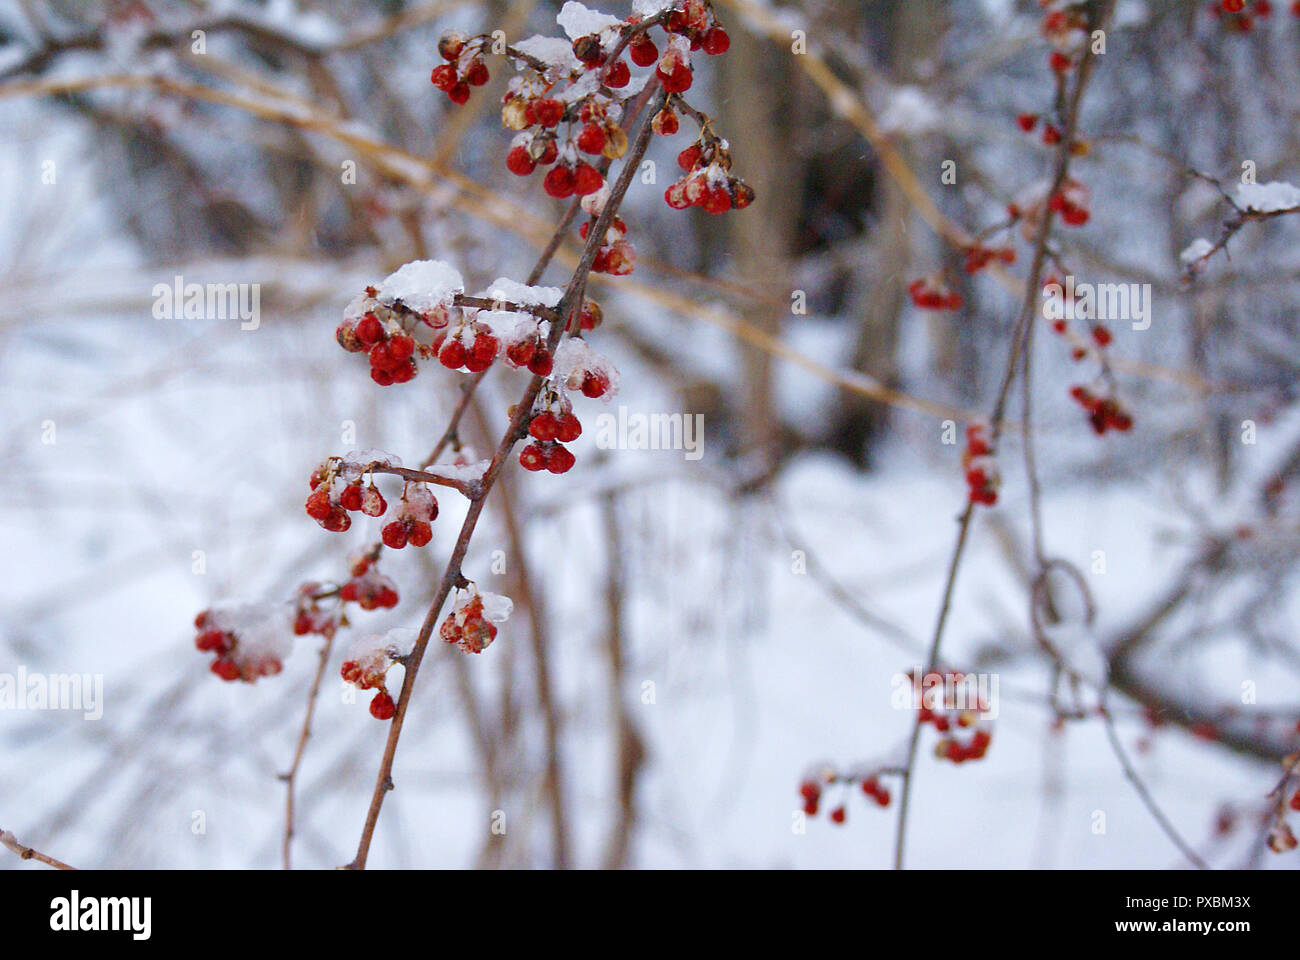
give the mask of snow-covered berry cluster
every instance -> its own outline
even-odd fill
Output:
[[[570,402],[565,395],[552,391],[539,395],[528,428],[529,436],[534,440],[522,449],[519,462],[525,469],[535,472],[545,469],[552,473],[559,474],[567,472],[575,464],[575,456],[563,444],[572,442],[581,435],[582,429],[580,421],[572,411]]]
[[[969,424],[966,429],[966,444],[962,458],[963,470],[968,489],[969,503],[990,506],[997,504],[1000,478],[991,439],[991,430],[987,422],[977,421]]]
[[[908,287],[909,296],[916,307],[929,310],[959,310],[964,302],[963,296],[949,288],[942,275],[934,274],[914,281]]]
[[[838,801],[830,810],[828,816],[832,824],[843,825],[847,819],[847,802],[852,793],[860,790],[872,805],[879,808],[890,806],[892,798],[889,788],[882,783],[882,778],[893,772],[884,768],[866,769],[843,773],[828,765],[804,777],[799,786],[803,813],[809,817],[818,815],[828,795],[833,791]]]
[[[390,720],[395,713],[396,705],[387,688],[387,675],[390,668],[399,661],[402,651],[390,636],[367,636],[354,643],[340,669],[340,674],[344,681],[357,687],[361,690],[376,690],[369,706],[369,713],[378,720]]]
[[[480,593],[471,582],[467,588],[458,592],[452,608],[439,630],[439,635],[444,642],[456,645],[462,650],[469,653],[480,653],[492,643],[498,632],[497,624],[505,622],[513,608],[512,602],[504,596],[488,592]]]
[[[215,654],[209,669],[223,680],[253,683],[260,677],[278,674],[292,646],[291,628],[297,625],[290,620],[285,609],[279,606],[246,604],[204,610],[197,615],[194,622],[196,631],[195,645],[198,650]]]
[[[346,532],[351,526],[351,513],[359,513],[372,518],[382,517],[388,508],[388,503],[374,482],[372,471],[376,468],[396,465],[391,456],[366,453],[354,454],[343,457],[333,457],[326,460],[313,471],[309,479],[310,493],[305,502],[306,513],[314,519],[325,529],[332,532]]]
[[[712,214],[721,214],[733,209],[743,209],[753,202],[755,195],[754,190],[742,180],[730,175],[731,159],[727,142],[713,136],[707,127],[702,131],[700,140],[680,152],[677,158],[678,165],[685,174],[669,186],[665,193],[665,199],[669,206],[679,210],[697,206]]]
[[[1132,417],[1115,396],[1107,394],[1098,394],[1080,384],[1070,388],[1070,396],[1087,412],[1089,425],[1097,435],[1104,435],[1109,429],[1124,432],[1131,430],[1134,422]]]
[[[1213,18],[1221,21],[1224,28],[1232,32],[1247,34],[1253,31],[1257,24],[1270,18],[1274,10],[1274,4],[1269,0],[1209,0],[1206,9]],[[1288,8],[1294,17],[1300,18],[1300,0],[1292,0]]]
[[[408,545],[419,548],[426,546],[432,538],[431,522],[437,518],[439,507],[435,497],[424,483],[408,483],[404,487],[398,508],[393,519],[383,527],[381,535],[384,545],[392,549],[402,549]]]
[[[362,610],[390,609],[396,606],[400,599],[395,582],[390,578],[380,573],[376,566],[377,553],[373,550],[354,560],[350,572],[352,577],[339,587],[338,596],[344,603],[355,602]]]
[[[348,352],[368,354],[371,378],[382,386],[408,382],[418,374],[418,360],[437,357],[450,327],[461,340],[465,317],[454,300],[464,289],[461,275],[446,263],[426,260],[408,263],[385,279],[379,286],[370,286],[345,308],[343,321],[336,330],[336,340]],[[496,356],[494,352],[486,361],[483,368]],[[462,357],[455,367],[466,365]],[[428,342],[419,338],[427,335]]]
[[[603,190],[608,162],[622,158],[630,142],[623,124],[631,99],[653,81],[668,95],[651,120],[653,133],[670,137],[680,130],[679,113],[687,113],[702,125],[692,164],[682,166],[687,175],[668,189],[666,200],[679,210],[696,204],[715,214],[748,206],[755,195],[751,187],[728,173],[731,163],[726,144],[712,133],[710,121],[681,98],[694,84],[693,51],[718,56],[730,48],[730,38],[708,0],[638,0],[631,16],[622,20],[569,0],[556,18],[569,39],[535,36],[504,48],[504,54],[524,71],[510,81],[503,100],[502,123],[515,133],[506,156],[507,169],[519,176],[530,176],[540,167],[549,168],[543,179],[544,190],[555,198],[589,197]],[[492,38],[486,35],[466,39],[448,34],[439,46],[445,62],[433,71],[432,81],[456,102],[465,102],[475,78],[486,78],[486,68],[477,68]],[[631,246],[622,247],[626,226],[618,223],[619,236],[599,260],[595,271],[621,275],[632,271]],[[636,67],[654,67],[653,72],[635,78],[624,53]],[[662,50],[650,32],[659,27],[667,34]]]
[[[929,724],[940,736],[935,745],[935,757],[957,764],[982,759],[990,746],[992,737],[989,718],[990,704],[984,702],[977,688],[967,682],[967,676],[960,672],[939,673],[931,672],[924,675],[920,685],[923,691],[917,719],[920,724]]]
[[[446,93],[453,103],[462,105],[468,101],[472,87],[485,85],[490,79],[490,72],[484,59],[485,49],[492,39],[487,36],[480,36],[467,41],[457,34],[452,33],[443,36],[438,43],[438,51],[445,62],[433,68],[430,80],[436,88]]]

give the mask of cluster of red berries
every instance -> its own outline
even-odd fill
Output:
[[[560,199],[597,193],[604,184],[604,177],[593,165],[577,156],[582,153],[616,159],[626,152],[629,140],[621,127],[608,116],[607,105],[593,95],[580,103],[569,104],[549,95],[549,84],[543,84],[540,93],[531,93],[538,86],[521,84],[506,93],[502,117],[506,128],[522,131],[514,140],[507,156],[507,169],[519,176],[530,176],[538,166],[551,166],[542,183],[547,194]],[[558,127],[565,121],[568,127],[563,160]]]
[[[563,444],[576,440],[581,435],[582,429],[579,419],[569,410],[562,407],[557,413],[545,408],[534,414],[529,424],[529,435],[536,441],[524,447],[520,454],[520,464],[527,470],[535,472],[545,469],[554,474],[562,474],[571,469],[575,462],[575,457]]]
[[[880,782],[882,771],[851,774],[841,774],[832,769],[828,769],[815,776],[806,777],[800,784],[799,792],[803,802],[802,809],[807,816],[816,816],[821,808],[826,788],[840,786],[842,794],[857,786],[872,803],[881,808],[889,806],[892,798],[889,789]],[[847,817],[847,804],[842,801],[829,811],[829,820],[838,825],[845,824]]]
[[[1102,324],[1094,324],[1090,327],[1089,335],[1098,350],[1104,350],[1110,346],[1114,338],[1110,329]],[[1071,358],[1078,363],[1089,356],[1090,350],[1085,344],[1076,342],[1071,349]],[[1069,330],[1068,321],[1063,317],[1052,320],[1051,327],[1053,332],[1063,337],[1067,337]]]
[[[358,512],[370,517],[381,517],[389,506],[371,478],[365,488],[360,484],[359,477],[348,480],[341,480],[336,491],[335,479],[340,479],[339,474],[342,462],[331,459],[314,470],[309,481],[311,492],[305,503],[306,512],[324,528],[332,532],[343,532],[349,529],[351,524],[350,512]]]
[[[1049,56],[1049,65],[1052,71],[1058,75],[1068,72],[1072,67],[1087,38],[1086,30],[1088,22],[1084,3],[1073,0],[1039,0],[1045,12],[1041,31],[1053,48]]]
[[[362,690],[373,689],[377,691],[370,703],[369,710],[372,716],[379,720],[390,720],[395,712],[395,704],[387,689],[386,674],[393,661],[389,649],[367,649],[354,659],[349,659],[342,664],[340,673],[344,681],[357,687]]]
[[[445,329],[436,335],[430,348],[444,367],[454,370],[463,369],[471,373],[479,373],[489,368],[501,351],[501,342],[488,325],[470,319],[461,322],[452,333]]]
[[[402,549],[408,545],[419,548],[427,545],[432,539],[431,522],[436,519],[439,509],[437,500],[424,484],[409,484],[405,486],[396,517],[382,528],[381,538],[384,545],[392,549]]]
[[[539,326],[534,326],[509,342],[506,348],[505,357],[507,363],[516,368],[526,368],[536,376],[549,376],[553,368],[553,357],[541,332]]]
[[[1082,385],[1074,385],[1069,392],[1071,397],[1087,411],[1089,424],[1097,435],[1104,435],[1110,428],[1120,432],[1126,432],[1132,429],[1135,421],[1114,396],[1095,394]]]
[[[1016,261],[1016,249],[1010,245],[999,247],[986,247],[978,242],[967,248],[964,265],[965,273],[973,275],[986,268],[990,263],[997,262],[1010,265]]]
[[[1068,178],[1057,193],[1052,194],[1049,200],[1049,208],[1060,215],[1063,222],[1069,226],[1081,226],[1087,223],[1090,218],[1090,205],[1091,195],[1086,185],[1072,178]]]
[[[591,268],[592,272],[624,277],[634,271],[636,259],[636,249],[626,240],[627,226],[621,217],[615,216],[605,234],[605,242],[597,249]],[[591,226],[597,221],[594,217],[582,224],[579,229],[582,240],[587,240]],[[592,323],[592,316],[588,316],[585,305],[583,314],[585,323]],[[594,324],[582,328],[594,330]]]
[[[1021,113],[1016,116],[1016,122],[1019,128],[1026,134],[1035,131],[1041,119],[1043,123],[1041,139],[1045,145],[1053,146],[1061,142],[1063,135],[1061,129],[1055,124],[1033,113]],[[1087,141],[1075,139],[1070,145],[1070,152],[1075,156],[1084,156],[1090,152],[1090,147]]]
[[[321,607],[320,600],[323,585],[312,582],[303,584],[299,587],[293,623],[293,633],[298,636],[313,634],[327,637],[332,636],[340,624],[341,618],[338,610],[327,610]]]
[[[197,615],[194,622],[196,630],[195,645],[200,652],[210,652],[215,655],[210,667],[210,671],[226,682],[239,680],[253,684],[259,677],[279,674],[282,669],[282,659],[273,652],[253,649],[251,644],[241,647],[241,637],[238,629],[211,610],[204,610]]]
[[[439,53],[446,62],[434,68],[431,75],[431,81],[435,87],[446,93],[453,104],[462,105],[468,101],[472,87],[485,85],[490,80],[490,74],[483,57],[483,49],[489,38],[477,36],[468,42],[455,33],[442,36],[438,44]]]
[[[966,427],[966,446],[963,452],[962,463],[971,503],[992,506],[997,503],[1000,477],[991,442],[989,425],[983,422],[973,422]]]
[[[958,764],[984,758],[992,738],[985,719],[991,705],[984,702],[981,693],[967,682],[968,675],[955,671],[941,674],[932,672],[925,674],[920,686],[923,691],[918,710],[918,723],[931,725],[940,736],[934,751],[936,757]],[[910,673],[915,684],[916,671]]]
[[[950,289],[941,275],[931,275],[913,281],[908,288],[909,297],[917,308],[932,310],[958,310],[964,305],[964,299],[960,294]]]
[[[498,633],[496,625],[485,618],[483,599],[476,591],[471,590],[469,596],[454,607],[440,627],[439,635],[444,642],[459,646],[464,652],[479,654],[492,643]]]
[[[666,189],[665,199],[669,206],[679,210],[697,206],[712,214],[721,214],[733,209],[744,209],[751,204],[755,196],[753,188],[743,181],[730,175],[731,158],[722,141],[706,137],[680,152],[677,159],[678,165],[686,173]]]
[[[356,602],[362,610],[391,609],[399,603],[399,597],[395,583],[388,577],[379,573],[374,567],[371,559],[366,557],[356,563],[352,569],[352,577],[339,588],[339,598],[345,602]]]
[[[336,340],[348,352],[366,352],[370,361],[372,379],[382,386],[408,382],[417,375],[416,355],[420,347],[416,340],[399,327],[392,329],[386,326],[374,310],[365,313],[358,321],[345,320],[336,330]]]
[[[1226,26],[1238,32],[1247,33],[1251,32],[1257,20],[1263,20],[1269,18],[1273,12],[1273,3],[1268,0],[1255,0],[1251,4],[1245,0],[1211,0],[1208,9],[1211,15],[1224,21]],[[1300,0],[1293,0],[1289,7],[1291,14],[1300,18]],[[1231,16],[1224,17],[1225,12]]]

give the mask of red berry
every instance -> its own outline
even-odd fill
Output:
[[[563,446],[556,445],[545,454],[545,466],[548,471],[554,474],[561,474],[566,472],[574,466],[576,459],[574,455]]]
[[[559,430],[559,422],[556,416],[549,412],[543,412],[536,415],[532,420],[529,426],[529,434],[537,440],[546,441],[556,440]]]
[[[1034,114],[1023,113],[1018,115],[1017,122],[1021,130],[1025,132],[1031,132],[1037,124],[1038,120],[1038,116]]]
[[[628,46],[629,56],[636,65],[643,67],[649,66],[657,60],[659,55],[655,43],[644,34]]]
[[[498,338],[490,334],[484,333],[478,333],[475,338],[470,351],[470,356],[476,363],[483,364],[485,369],[495,359],[500,349],[500,342]]]
[[[373,313],[366,313],[356,326],[356,335],[363,345],[368,349],[385,337],[383,326]]]
[[[554,127],[560,122],[564,114],[564,106],[560,101],[550,98],[543,98],[533,103],[533,110],[537,123],[545,127]]]
[[[586,396],[593,399],[598,398],[607,392],[610,387],[610,379],[603,374],[588,372],[583,380],[581,391]]]
[[[432,540],[432,529],[430,523],[423,521],[413,521],[407,534],[407,541],[409,545],[418,548],[426,546]]]
[[[449,92],[457,82],[458,78],[455,68],[448,64],[443,64],[433,68],[430,79],[433,85],[443,92]]]
[[[549,350],[544,346],[538,346],[532,359],[528,364],[528,368],[530,372],[537,376],[549,376],[553,368],[553,358]]]
[[[576,177],[573,169],[563,165],[557,165],[548,172],[544,180],[544,188],[549,195],[561,199],[567,198],[574,193],[576,185]]]
[[[694,169],[699,163],[701,156],[701,148],[697,145],[692,145],[682,150],[678,155],[677,160],[679,167],[683,170],[688,172]]]
[[[343,490],[339,501],[341,506],[345,509],[351,511],[360,511],[362,507],[364,492],[360,485],[356,484],[350,484]]]
[[[520,464],[527,470],[536,472],[543,469],[546,465],[546,457],[541,448],[536,444],[529,444],[520,452]]]
[[[382,542],[391,549],[402,549],[407,545],[408,535],[406,523],[402,521],[393,521],[384,526],[381,533]]]
[[[239,679],[241,674],[240,668],[231,660],[222,658],[215,660],[210,667],[211,671],[225,681],[229,682]]]
[[[713,55],[723,54],[729,49],[730,43],[729,35],[723,28],[716,26],[709,29],[704,35],[702,41],[702,47],[706,54]]]
[[[449,339],[443,344],[438,357],[440,363],[450,369],[457,369],[464,366],[468,356],[466,349],[457,339]]]
[[[566,443],[574,441],[581,435],[582,429],[580,422],[573,413],[564,413],[556,417],[556,432],[555,439]]]
[[[519,176],[527,176],[535,170],[536,164],[527,147],[520,145],[512,148],[507,155],[507,168],[513,173]]]
[[[458,59],[464,48],[464,40],[457,34],[453,33],[449,33],[440,38],[438,45],[438,49],[441,56],[448,61],[454,61]]]
[[[451,101],[458,105],[462,105],[468,101],[470,94],[470,86],[466,83],[462,81],[457,83],[448,91],[448,95]]]
[[[576,171],[573,192],[581,196],[586,196],[600,190],[604,183],[604,179],[597,169],[586,163],[579,163]]]
[[[307,514],[318,521],[323,521],[330,515],[332,508],[328,489],[318,488],[307,498],[306,505]]]
[[[621,88],[626,86],[630,81],[630,70],[626,62],[619,60],[609,70],[605,78],[606,85],[612,88]]]
[[[655,134],[663,136],[671,136],[676,134],[680,128],[679,120],[675,112],[670,109],[666,108],[659,111],[652,120],[652,129]]]
[[[481,59],[475,58],[468,66],[465,73],[465,81],[472,86],[481,86],[487,83],[490,78],[489,70]]]
[[[592,154],[600,154],[606,143],[606,134],[602,127],[592,123],[588,123],[583,128],[576,141],[577,148],[584,152]]]
[[[839,824],[845,823],[846,819],[846,809],[842,805],[832,810],[829,816],[832,822]]]
[[[387,692],[381,691],[375,695],[370,704],[369,709],[372,716],[379,720],[389,720],[395,715],[395,703]]]
[[[531,340],[521,340],[509,345],[506,351],[506,358],[509,363],[517,367],[527,366],[533,359],[536,348],[535,342]]]

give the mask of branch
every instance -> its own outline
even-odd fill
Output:
[[[24,860],[36,860],[58,870],[66,870],[70,871],[78,869],[59,860],[34,849],[19,842],[13,834],[0,828],[0,843],[12,851]]]

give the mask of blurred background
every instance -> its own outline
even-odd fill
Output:
[[[590,338],[623,375],[613,406],[579,401],[584,424],[603,412],[703,414],[705,452],[598,450],[588,430],[565,477],[508,469],[470,549],[465,574],[517,604],[495,645],[476,658],[435,642],[420,677],[370,860],[372,867],[888,867],[898,813],[849,796],[846,824],[799,819],[799,781],[822,768],[899,763],[912,715],[891,706],[892,678],[923,664],[966,491],[952,428],[992,409],[1024,291],[1027,243],[1003,276],[965,275],[959,238],[1004,221],[1006,205],[1049,174],[1054,152],[1015,118],[1052,109],[1053,88],[1037,0],[721,0],[732,52],[700,61],[690,99],[714,118],[757,202],[725,217],[667,208],[661,194],[695,128],[651,145],[657,183],[635,182],[623,214],[640,257],[630,278],[592,278],[606,321]],[[346,303],[410,259],[447,259],[476,291],[500,276],[524,279],[563,210],[538,183],[508,174],[498,108],[510,67],[458,109],[428,83],[441,32],[559,35],[556,3],[429,0],[10,0],[0,5],[0,450],[4,481],[0,672],[103,675],[103,715],[0,708],[0,828],[82,867],[279,867],[286,784],[317,663],[318,637],[298,638],[282,674],[249,685],[219,683],[193,646],[193,615],[216,602],[285,600],[302,580],[333,580],[378,525],[328,535],[302,514],[309,473],[326,456],[377,448],[414,463],[444,430],[460,377],[429,364],[412,384],[381,390],[333,338]],[[1250,160],[1260,182],[1296,180],[1300,23],[1283,2],[1245,28],[1202,3],[1118,2],[1082,111],[1075,175],[1093,190],[1091,221],[1052,242],[1082,280],[1152,285],[1151,329],[1114,324],[1113,374],[1136,428],[1096,438],[1067,390],[1097,373],[1048,332],[1034,340],[1034,434],[1047,549],[1084,571],[1098,614],[1069,653],[1108,685],[1118,740],[1159,807],[1190,845],[1214,866],[1294,866],[1264,847],[1283,759],[1296,744],[1296,473],[1300,468],[1297,217],[1248,224],[1193,282],[1178,257],[1199,236],[1214,240],[1233,210],[1195,168],[1232,186]],[[1016,429],[1003,438],[1001,501],[976,515],[944,642],[945,661],[1000,677],[1000,708],[987,758],[961,767],[935,760],[923,735],[908,828],[912,867],[1186,867],[1134,789],[1100,720],[1061,718],[1058,677],[1029,630],[1029,490]],[[358,635],[420,625],[465,508],[448,492],[431,547],[385,558],[403,596],[396,610],[362,614],[337,640],[297,782],[294,866],[333,867],[352,859],[387,732],[338,679],[341,651]],[[259,284],[261,321],[157,318],[154,287],[184,282]],[[466,443],[487,457],[525,380],[504,367],[488,375],[467,418]],[[907,284],[941,271],[965,298],[960,311],[916,310]],[[579,246],[575,231],[542,282],[563,287]],[[592,4],[624,17],[625,1]]]

